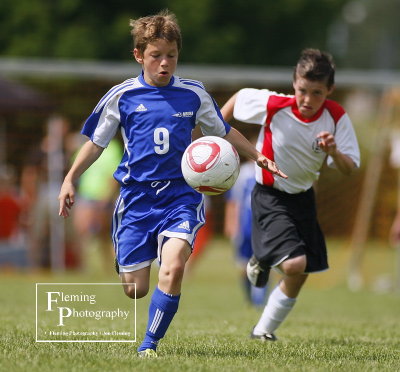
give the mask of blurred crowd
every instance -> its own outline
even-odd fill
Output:
[[[103,153],[98,162],[85,173],[78,186],[78,193],[72,219],[63,220],[58,215],[58,194],[62,180],[74,157],[87,138],[77,132],[71,130],[69,122],[63,118],[52,118],[49,122],[50,127],[40,142],[27,151],[22,168],[17,170],[10,164],[0,164],[0,269],[10,268],[37,269],[57,269],[75,269],[96,271],[113,270],[113,253],[110,235],[110,221],[114,200],[118,191],[118,185],[112,176],[122,156],[122,146],[118,140],[114,140]],[[57,256],[57,260],[52,260],[52,256]]]
[[[102,272],[112,270],[113,250],[110,235],[110,222],[114,201],[118,193],[118,185],[112,176],[121,158],[123,149],[119,139],[114,139],[98,161],[83,175],[78,186],[78,194],[72,218],[63,220],[58,216],[58,194],[62,180],[77,152],[87,138],[78,132],[71,130],[69,122],[63,118],[52,118],[50,125],[57,130],[49,130],[37,144],[27,151],[21,169],[17,169],[10,164],[0,164],[0,270],[7,268],[40,269],[51,269],[54,264],[51,259],[52,255],[62,255],[62,269],[75,269]],[[200,231],[195,252],[189,263],[189,269],[198,261],[214,233],[211,199],[207,197],[207,225]],[[388,239],[391,246],[398,246],[400,242],[400,174],[399,176],[398,201],[397,210]],[[400,169],[400,133],[394,132],[391,138],[391,166],[395,169]],[[52,242],[54,226],[63,228],[62,234],[56,236],[56,243]],[[235,232],[224,231],[225,235],[232,240],[232,245],[235,246]],[[231,202],[228,197],[225,207],[229,208]],[[225,221],[225,226],[233,226]]]

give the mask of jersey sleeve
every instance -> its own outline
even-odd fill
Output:
[[[222,137],[226,136],[229,132],[231,128],[229,124],[224,121],[222,115],[218,106],[212,97],[208,93],[204,91],[201,95],[201,104],[196,117],[196,125],[200,125],[201,131],[206,136],[208,135],[213,136],[211,135]]]
[[[265,124],[267,114],[266,109],[267,102],[269,97],[272,93],[271,91],[264,89],[260,89],[246,88],[240,90],[237,95],[233,114],[234,118],[242,122],[261,125]]]
[[[100,102],[86,121],[81,132],[83,134],[87,136],[96,144],[101,147],[106,148],[118,129],[120,124],[119,100],[121,95],[115,95],[104,102],[100,101]]]
[[[337,149],[342,153],[348,156],[352,159],[358,169],[360,165],[360,152],[358,143],[356,135],[353,126],[349,117],[347,113],[345,113],[336,124],[335,139],[337,145]],[[334,161],[332,157],[328,156],[327,163],[330,168],[335,168]]]

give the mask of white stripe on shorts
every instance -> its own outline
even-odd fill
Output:
[[[116,256],[118,262],[118,238],[117,236],[121,225],[122,215],[124,211],[125,208],[124,201],[120,195],[116,202],[113,216],[112,227],[112,239]]]

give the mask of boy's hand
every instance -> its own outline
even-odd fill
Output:
[[[279,169],[276,163],[268,158],[261,154],[259,154],[259,156],[257,160],[257,165],[276,175],[286,179],[289,177],[281,171]]]
[[[59,216],[66,218],[69,216],[69,209],[71,209],[74,204],[75,189],[72,183],[65,181],[64,181],[63,185],[62,185],[58,199],[59,199]]]
[[[334,135],[328,132],[324,131],[325,132],[320,132],[317,137],[318,139],[318,144],[321,149],[327,154],[333,156],[336,154],[337,148],[335,139]]]

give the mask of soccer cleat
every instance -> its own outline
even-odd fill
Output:
[[[143,358],[157,358],[157,354],[155,350],[153,349],[149,348],[141,351],[138,351],[138,357]]]
[[[267,333],[260,335],[258,335],[254,334],[254,328],[250,335],[250,338],[253,339],[257,339],[263,342],[268,341],[277,341],[277,337],[272,333]]]
[[[265,287],[268,281],[269,277],[270,268],[266,266],[262,267],[262,264],[258,261],[254,255],[250,258],[250,259],[247,265],[246,270],[248,279],[253,286],[258,287]]]

